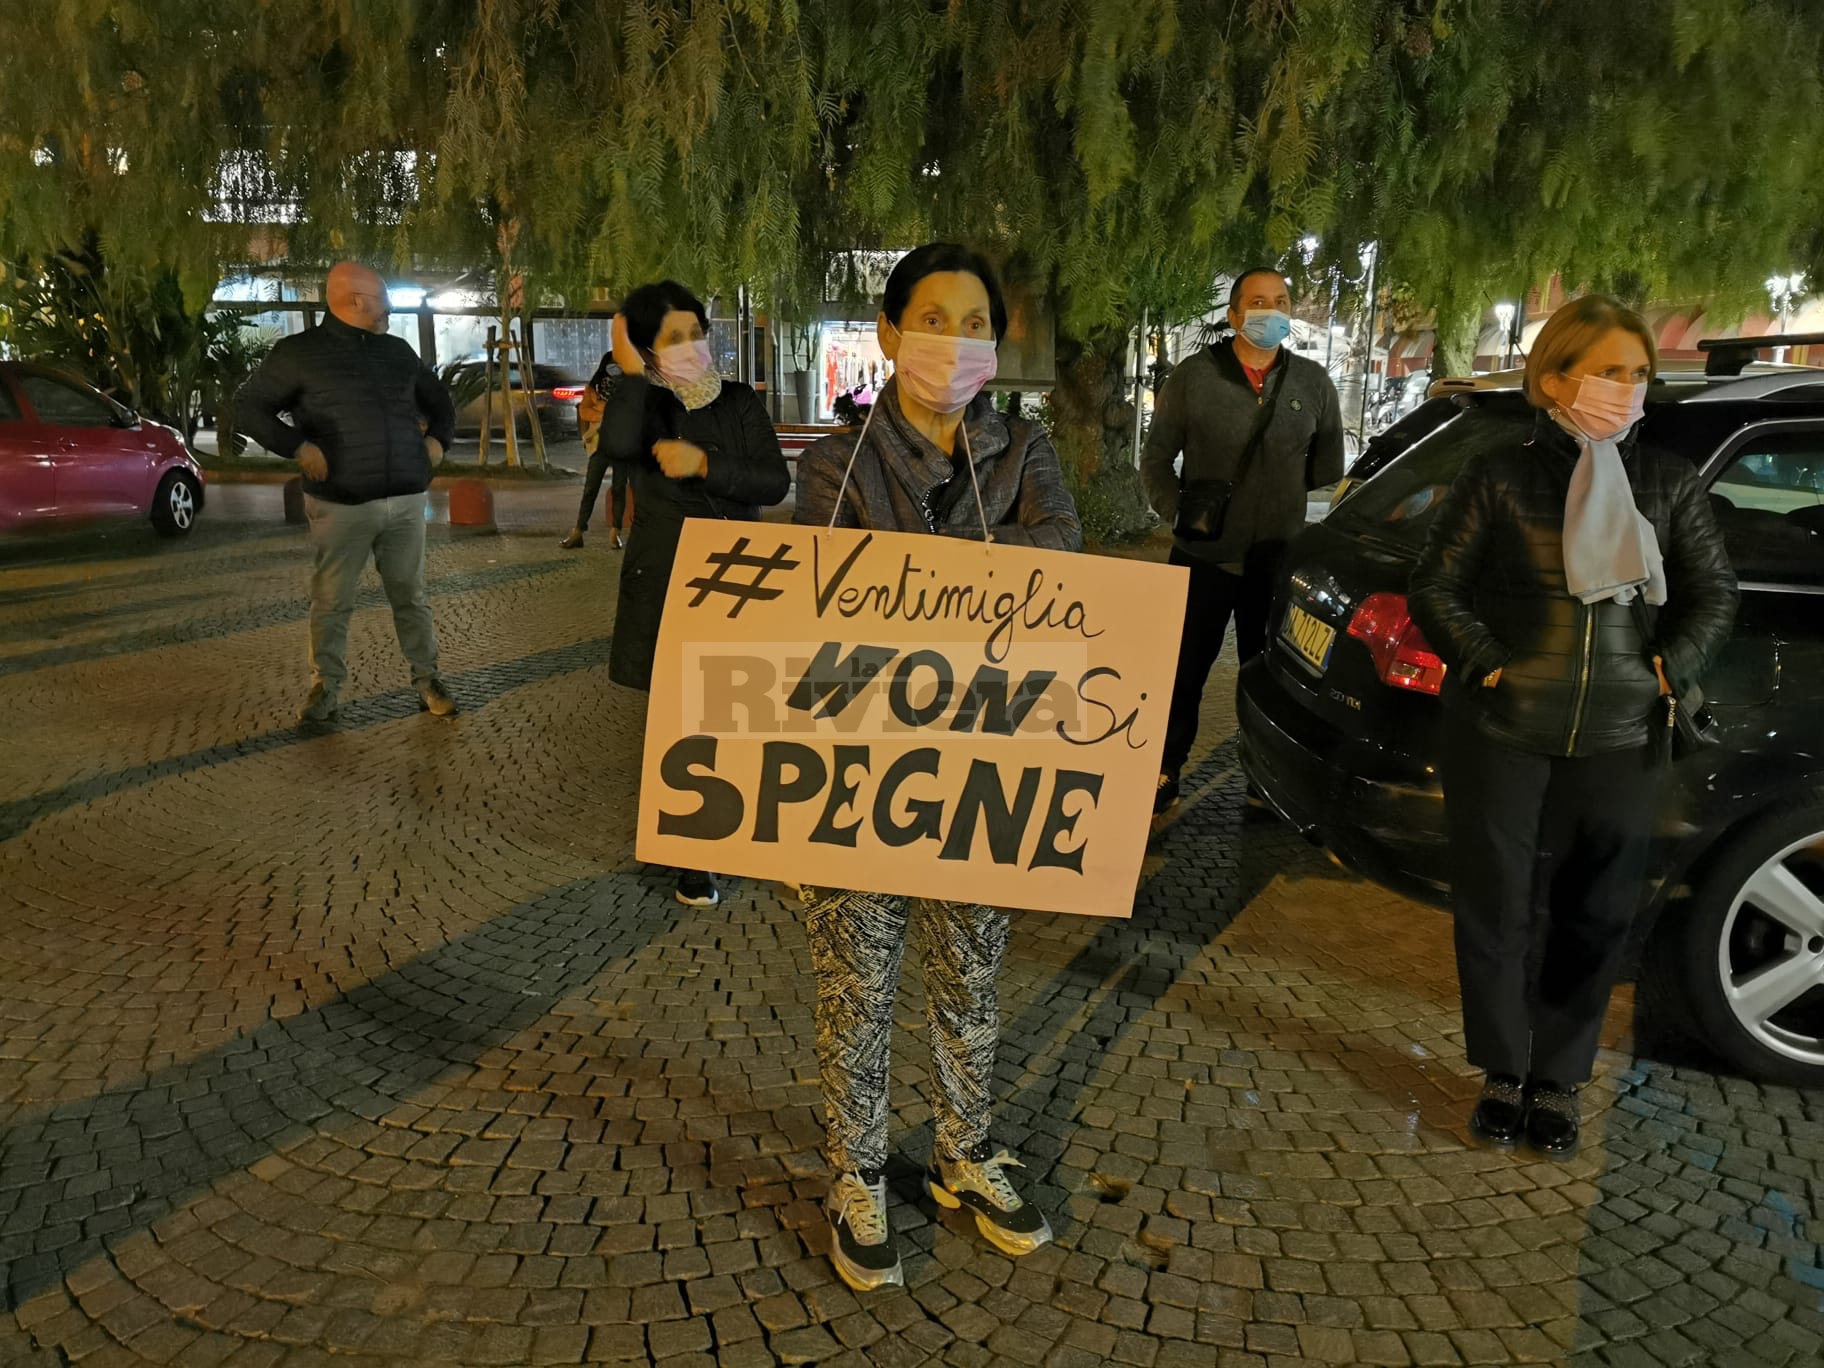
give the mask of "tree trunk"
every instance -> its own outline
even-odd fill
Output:
[[[231,396],[225,400],[218,400],[216,415],[217,448],[219,456],[224,459],[239,457],[245,449],[245,440],[239,432]]]
[[[1436,342],[1432,368],[1433,380],[1448,376],[1468,376],[1473,371],[1483,312],[1477,304],[1460,305],[1452,301],[1438,305],[1436,316],[1435,334]]]
[[[1058,451],[1066,482],[1076,502],[1087,542],[1092,544],[1135,539],[1151,529],[1153,518],[1140,485],[1132,448],[1134,411],[1126,370],[1130,340],[1125,332],[1107,328],[1080,339],[1060,334],[1057,340],[1057,385],[1050,397],[1051,436]]]

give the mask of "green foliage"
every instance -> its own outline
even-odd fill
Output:
[[[1076,504],[1086,546],[1092,549],[1133,543],[1144,539],[1158,523],[1147,506],[1137,472],[1130,464],[1109,464],[1086,477],[1067,477],[1066,483]]]
[[[271,341],[254,334],[246,319],[233,315],[211,315],[190,307],[174,272],[109,268],[92,243],[86,250],[57,252],[15,263],[0,281],[1,336],[17,354],[74,372],[122,403],[193,438],[201,411],[223,412],[226,399],[259,362]],[[232,427],[223,440],[233,443]]]
[[[1059,352],[1059,385],[1043,398],[1040,415],[1056,447],[1066,484],[1076,501],[1087,543],[1096,546],[1136,540],[1155,525],[1132,459],[1134,411],[1125,368],[1128,341],[1124,333],[1104,329],[1081,342],[1065,338]]]
[[[1355,237],[1381,240],[1394,284],[1445,318],[1480,313],[1489,303],[1561,274],[1572,288],[1599,288],[1634,299],[1701,299],[1725,311],[1766,305],[1762,282],[1769,273],[1824,266],[1824,11],[1809,0],[1459,0],[1437,7],[1449,29],[1354,74],[1336,107],[1334,135],[1372,174],[1345,181],[1337,213]]]
[[[199,335],[200,349],[194,363],[195,414],[213,414],[216,427],[218,456],[225,458],[239,457],[246,448],[246,438],[239,432],[233,397],[242,384],[254,373],[277,339],[275,334],[255,328],[249,319],[237,313],[219,312],[202,318]],[[183,427],[187,440],[194,440],[194,428]]]
[[[489,375],[486,367],[473,366],[466,362],[456,361],[446,363],[440,368],[439,375],[442,382],[449,391],[458,413],[489,391]]]
[[[1358,277],[1362,244],[1382,244],[1380,280],[1425,311],[1456,321],[1557,272],[1574,284],[1747,308],[1770,271],[1824,270],[1824,19],[1815,0],[919,0],[344,0],[48,0],[11,6],[0,61],[0,255],[17,259],[90,246],[111,269],[170,281],[193,309],[223,267],[246,259],[256,224],[301,268],[349,255],[415,268],[496,266],[503,281],[525,280],[527,298],[674,275],[712,294],[750,285],[761,304],[819,299],[841,254],[946,236],[970,240],[1056,300],[1065,340],[1075,345],[1128,328],[1143,310],[1164,325],[1199,316],[1220,273],[1247,259],[1285,259],[1305,233],[1322,240],[1311,270]],[[1059,420],[1092,449],[1112,428],[1084,401]]]

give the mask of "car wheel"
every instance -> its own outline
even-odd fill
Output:
[[[1675,968],[1699,1038],[1735,1067],[1752,1076],[1804,1086],[1824,1086],[1824,794],[1756,821],[1734,838],[1702,878],[1694,895],[1658,946],[1660,964]]]
[[[155,527],[162,535],[174,537],[188,534],[194,525],[199,505],[197,484],[187,475],[177,470],[167,474],[159,485],[151,510],[151,519]]]

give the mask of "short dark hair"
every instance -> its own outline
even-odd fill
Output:
[[[950,272],[963,272],[975,275],[983,284],[989,300],[991,325],[997,341],[1005,336],[1008,322],[1006,305],[997,277],[991,265],[982,255],[960,244],[938,242],[922,246],[910,252],[897,263],[886,282],[882,310],[895,327],[899,327],[916,285],[928,276]]]
[[[1231,309],[1237,307],[1245,285],[1250,278],[1262,274],[1272,274],[1284,280],[1286,275],[1280,268],[1270,265],[1256,265],[1245,269],[1233,279],[1227,306]]]
[[[630,292],[622,303],[619,313],[626,318],[628,338],[642,352],[650,352],[667,314],[673,311],[693,313],[706,332],[709,328],[709,319],[705,306],[689,289],[675,281],[666,280],[641,286]]]

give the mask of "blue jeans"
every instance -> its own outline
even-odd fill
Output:
[[[415,686],[437,679],[438,645],[425,587],[424,570],[426,495],[422,493],[378,499],[358,504],[341,504],[307,496],[306,509],[315,561],[310,591],[310,648],[313,682],[333,697],[346,679],[346,646],[349,620],[356,602],[362,572],[371,556],[390,604],[401,650],[411,667]]]

